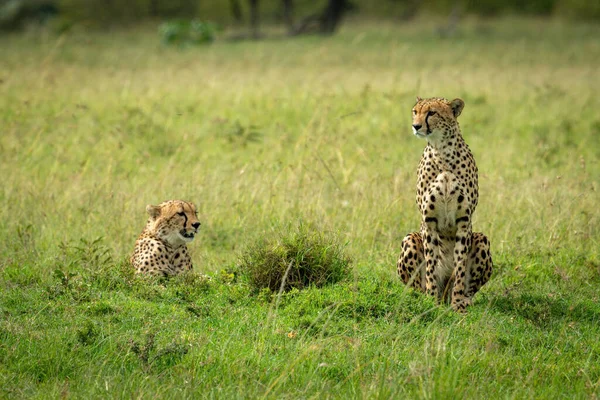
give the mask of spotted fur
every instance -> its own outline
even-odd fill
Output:
[[[148,273],[154,275],[173,276],[193,268],[186,244],[192,241],[201,224],[198,220],[196,208],[193,203],[177,200],[172,200],[161,203],[157,206],[149,205],[145,208],[149,216],[146,226],[137,240],[130,261],[137,273]]]
[[[426,139],[428,143],[425,149],[418,168],[416,201],[422,218],[420,232],[411,233],[404,238],[400,257],[397,266],[399,275],[405,284],[435,297],[439,300],[449,300],[454,310],[465,311],[475,293],[489,280],[492,270],[492,262],[489,240],[483,233],[472,233],[472,218],[478,202],[478,171],[473,155],[462,137],[457,119],[464,107],[464,101],[458,98],[451,101],[442,98],[418,99],[413,109],[413,133],[418,137]]]

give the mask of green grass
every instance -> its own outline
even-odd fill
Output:
[[[171,398],[176,397],[259,398],[595,398],[600,396],[600,214],[598,210],[600,166],[600,30],[597,26],[537,20],[466,21],[455,38],[439,39],[425,19],[398,26],[387,23],[346,23],[336,36],[232,43],[217,40],[212,46],[184,50],[162,46],[155,28],[106,33],[75,32],[59,37],[42,32],[0,37],[0,204],[0,398]],[[416,169],[424,143],[410,134],[410,110],[416,96],[462,97],[467,105],[459,121],[480,169],[480,200],[473,227],[491,237],[495,271],[465,317],[403,287],[394,274],[402,237],[420,225],[414,199]],[[237,270],[241,253],[248,245],[302,220],[338,237],[353,262],[349,278],[333,285],[281,293],[255,292]],[[134,277],[126,261],[145,222],[145,206],[176,197],[197,203],[203,228],[190,246],[197,273],[167,281]]]

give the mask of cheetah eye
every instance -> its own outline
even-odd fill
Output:
[[[428,111],[427,116],[430,117],[428,116],[432,116],[438,113],[435,111],[429,110],[431,111]]]
[[[416,115],[417,113],[417,112],[414,108],[412,111],[413,115]]]
[[[185,212],[178,212],[177,215],[184,216],[185,216]]]

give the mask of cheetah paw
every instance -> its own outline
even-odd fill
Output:
[[[469,298],[465,298],[463,299],[457,300],[453,300],[451,306],[454,311],[461,313],[466,313],[467,309],[467,307],[471,305],[473,301]]]

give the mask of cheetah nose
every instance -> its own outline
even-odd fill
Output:
[[[198,229],[200,227],[201,223],[200,222],[196,222],[191,225],[196,229]]]
[[[423,126],[420,124],[414,124],[412,125],[415,130],[417,131]]]

